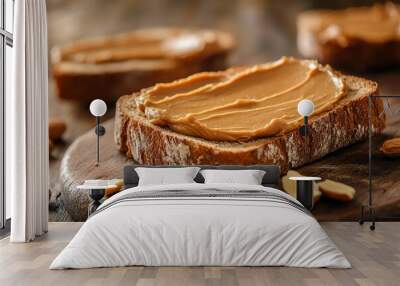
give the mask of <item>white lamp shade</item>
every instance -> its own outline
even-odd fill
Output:
[[[303,117],[311,115],[314,111],[314,103],[310,100],[306,99],[302,99],[298,104],[298,113]]]
[[[107,109],[107,105],[106,104],[103,100],[97,99],[96,99],[92,101],[90,105],[90,111],[92,115],[98,117],[102,116],[106,113]]]

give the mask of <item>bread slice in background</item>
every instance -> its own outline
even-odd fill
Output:
[[[306,153],[307,149],[305,139],[297,129],[279,135],[242,142],[211,141],[178,133],[151,123],[137,108],[136,99],[141,93],[146,93],[146,89],[138,93],[123,96],[117,101],[114,134],[116,143],[120,151],[140,164],[159,165],[199,165],[203,164],[218,165],[235,165],[274,164],[280,166],[283,175],[289,170],[319,159],[328,154],[346,146],[366,139],[368,135],[368,96],[378,94],[378,87],[376,83],[362,78],[338,74],[343,79],[347,92],[347,96],[339,101],[332,109],[310,117],[309,134],[309,144],[310,154]],[[383,103],[378,97],[372,100],[372,121],[374,133],[379,133],[385,127],[385,118],[377,116],[383,111]]]
[[[325,180],[325,181],[318,183],[317,184],[323,196],[331,199],[334,200],[346,202],[351,201],[355,198],[356,190],[352,187],[348,185],[338,182],[331,180]]]
[[[312,10],[303,12],[298,16],[297,23],[297,44],[299,52],[305,57],[317,59],[322,63],[330,64],[335,67],[358,71],[365,71],[393,66],[400,65],[400,6],[389,2],[384,4],[376,4],[370,7],[358,7],[339,10]],[[381,26],[382,33],[375,31],[378,36],[375,40],[356,31],[354,27],[358,25],[364,29],[369,29],[365,26],[368,22],[376,29]],[[346,34],[343,22],[344,17],[350,19],[352,27],[351,33]],[[393,37],[388,36],[384,38],[378,35],[388,31],[388,29],[393,30]]]
[[[231,34],[212,30],[195,30],[179,28],[147,28],[116,35],[78,41],[53,48],[51,53],[52,71],[58,96],[63,99],[72,100],[86,103],[98,98],[112,103],[122,95],[134,92],[160,82],[168,82],[198,72],[206,70],[216,70],[225,68],[227,56],[234,47],[234,40]],[[152,53],[152,47],[145,44],[146,42],[157,41],[171,45],[175,38],[177,45],[175,51],[172,47],[167,54],[157,55],[157,48]],[[187,49],[196,44],[197,36],[205,41],[204,48],[195,49],[192,53]]]

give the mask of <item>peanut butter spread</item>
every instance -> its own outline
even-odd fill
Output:
[[[329,67],[322,66],[314,61],[299,60],[291,58],[283,58],[275,62],[244,68],[235,68],[222,72],[214,72],[200,73],[184,79],[165,84],[158,84],[151,88],[144,91],[136,99],[137,106],[152,123],[162,126],[166,126],[179,133],[199,137],[210,140],[225,141],[241,141],[271,136],[290,130],[298,126],[302,120],[297,111],[297,105],[299,101],[306,98],[312,100],[315,105],[314,115],[330,109],[342,98],[346,95],[343,80],[334,74]]]
[[[233,39],[227,34],[220,32],[208,30],[189,30],[174,28],[155,28],[151,29],[145,29],[109,37],[88,40],[75,43],[69,46],[65,46],[58,54],[59,60],[68,62],[91,64],[103,64],[134,60],[192,60],[196,58],[202,58],[211,54],[217,53],[225,49],[231,48]]]
[[[365,7],[351,8],[339,11],[317,11],[314,25],[318,30],[319,36],[322,41],[327,41],[334,40],[343,46],[348,45],[348,41],[352,39],[358,39],[373,43],[379,43],[398,40],[400,39],[400,6],[389,2],[383,5],[379,4],[369,7]]]

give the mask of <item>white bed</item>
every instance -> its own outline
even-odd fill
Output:
[[[350,263],[327,235],[316,220],[295,200],[281,191],[270,187],[235,184],[204,184],[193,183],[156,186],[139,186],[125,190],[105,201],[94,215],[89,218],[69,244],[51,264],[50,269],[108,267],[135,265],[156,266],[277,266],[351,268]]]

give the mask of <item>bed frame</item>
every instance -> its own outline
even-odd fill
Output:
[[[280,189],[280,167],[276,165],[252,165],[248,166],[230,165],[194,165],[203,169],[209,169],[232,170],[246,170],[251,169],[262,170],[267,171],[262,181],[262,185],[265,186]],[[134,187],[138,185],[139,178],[135,170],[136,167],[166,168],[173,168],[190,167],[181,165],[177,166],[161,165],[154,166],[152,165],[143,166],[145,165],[128,165],[124,167],[124,189]],[[203,183],[204,179],[200,173],[193,179],[198,183]]]

